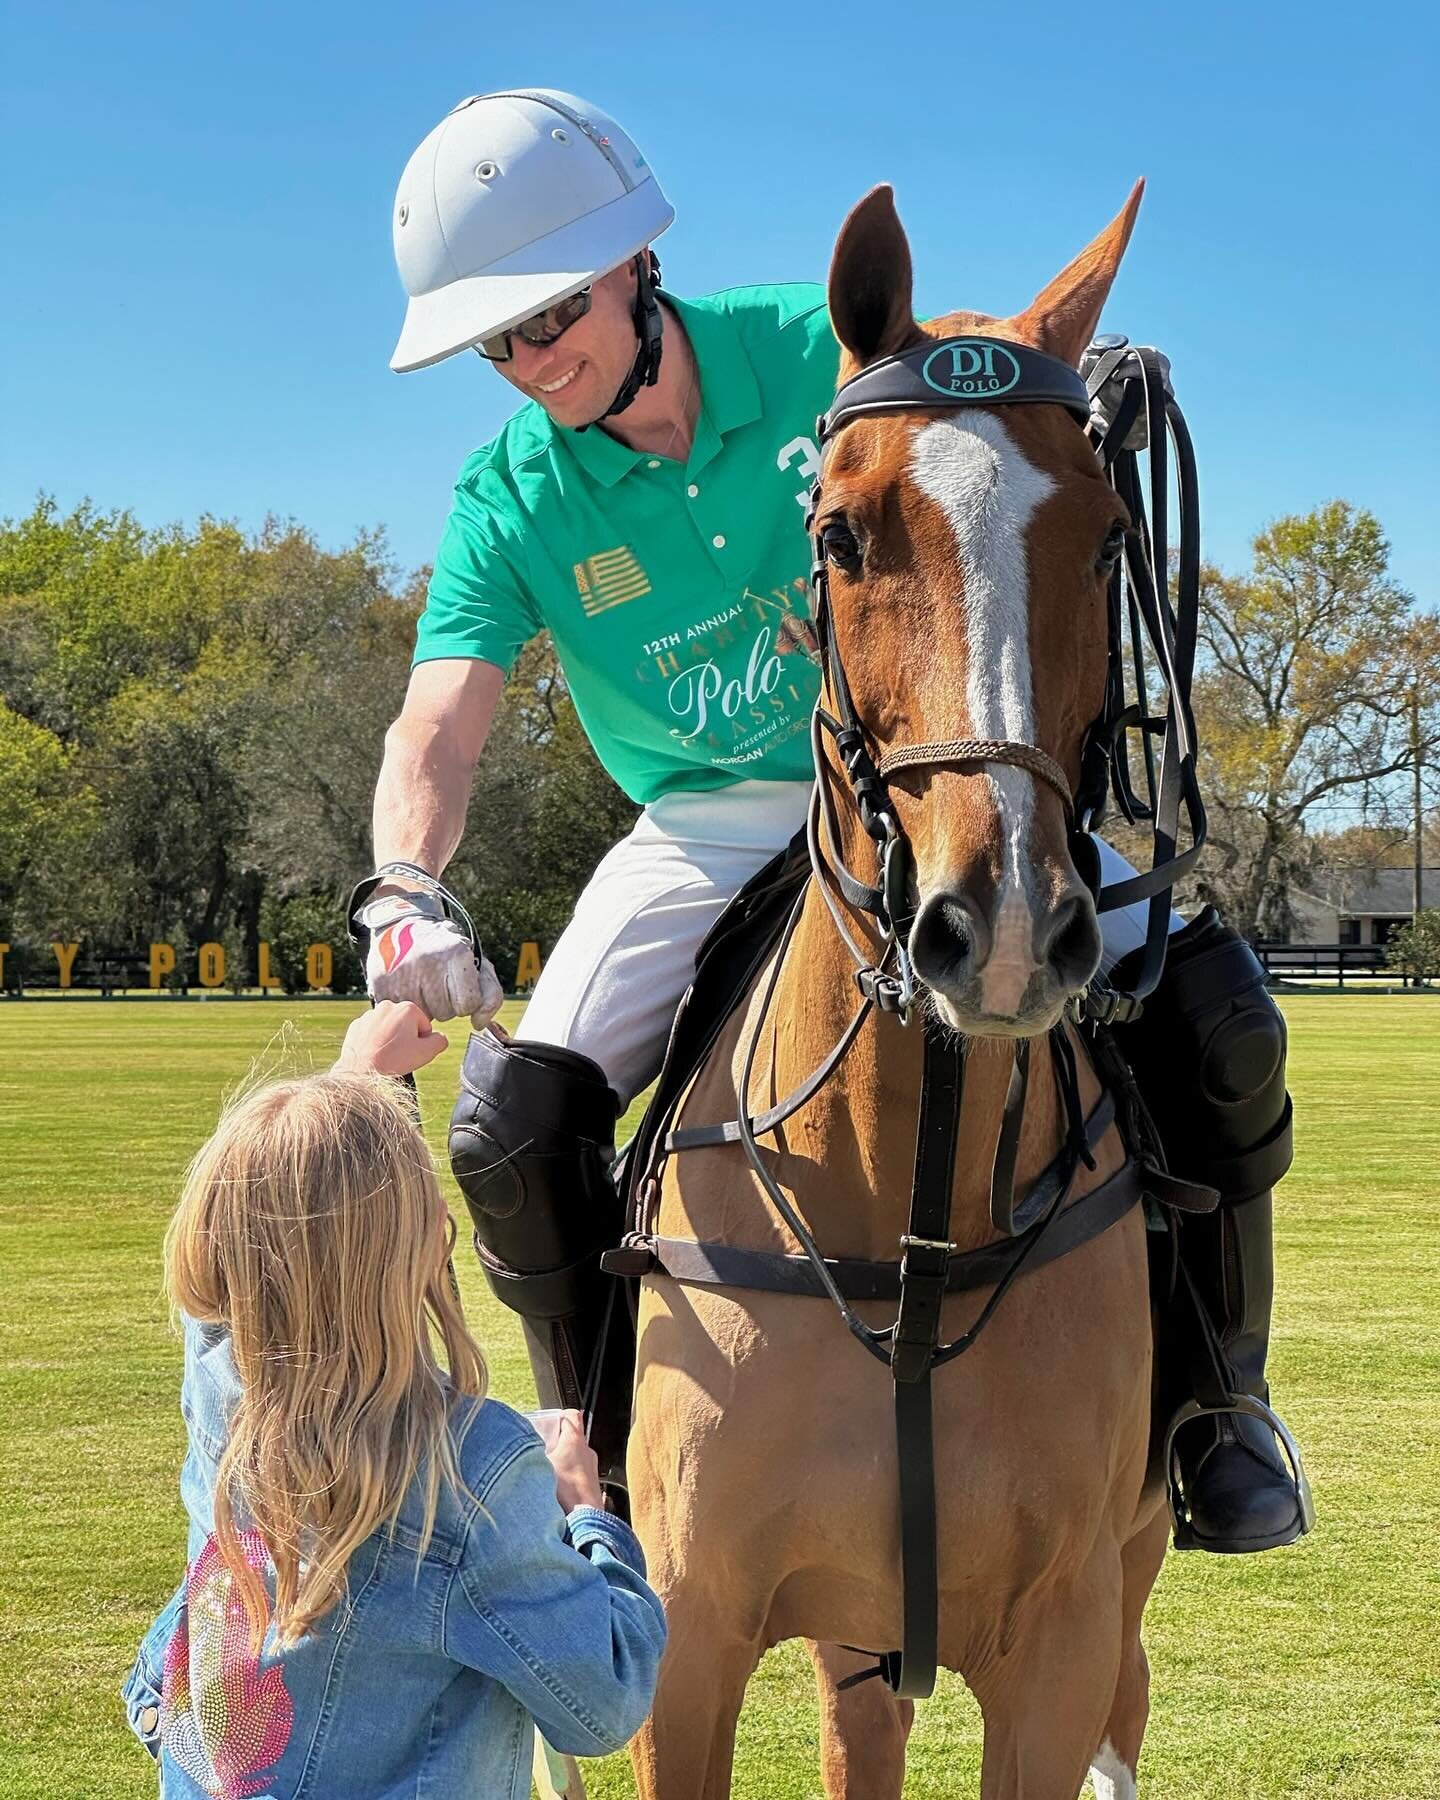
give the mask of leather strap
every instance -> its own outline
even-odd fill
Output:
[[[947,1295],[995,1286],[1011,1268],[1018,1251],[1033,1244],[1024,1264],[1028,1273],[1070,1253],[1120,1221],[1143,1196],[1148,1176],[1139,1164],[1129,1160],[1115,1175],[1063,1208],[1047,1226],[1043,1219],[1016,1238],[950,1256],[945,1281]],[[667,1276],[685,1285],[718,1286],[815,1298],[830,1298],[808,1257],[669,1237],[627,1239],[627,1247],[644,1253],[644,1266],[627,1264],[625,1273]],[[900,1263],[847,1258],[824,1258],[826,1273],[849,1301],[896,1300],[900,1292]]]
[[[955,1165],[964,1088],[965,1050],[960,1037],[927,1020],[910,1213],[906,1235],[901,1239],[900,1298],[891,1344],[900,1500],[902,1647],[884,1658],[886,1682],[900,1698],[924,1698],[933,1691],[938,1657],[938,1520],[934,1473],[932,1379],[953,1244],[949,1240]]]
[[[1016,1040],[1013,1063],[992,1168],[990,1203],[991,1225],[1005,1237],[1015,1236],[1015,1173],[1028,1089],[1030,1050],[1029,1039]]]
[[[949,1238],[959,1121],[964,1089],[965,1053],[960,1037],[926,1020],[923,1050],[923,1068],[910,1208],[906,1234],[901,1238],[900,1305],[891,1345],[891,1371],[896,1382],[916,1382],[928,1373],[937,1346],[950,1257],[955,1248]]]
[[[853,1044],[870,1011],[872,1002],[866,999],[858,1008],[844,1034],[822,1063],[777,1106],[755,1117],[751,1123],[751,1131],[756,1136],[769,1133],[803,1107],[821,1088],[839,1066]],[[662,1146],[667,1154],[697,1148],[736,1144],[743,1142],[740,1121],[732,1120],[720,1124],[678,1128],[667,1133]]]
[[[900,1510],[902,1597],[902,1648],[881,1655],[881,1675],[898,1698],[923,1699],[933,1693],[938,1659],[938,1609],[939,1605],[937,1511],[934,1465],[931,1365],[927,1365],[919,1381],[895,1381],[894,1394]]]

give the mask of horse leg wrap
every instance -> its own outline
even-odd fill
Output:
[[[1186,1215],[1176,1228],[1185,1304],[1166,1305],[1161,1334],[1162,1405],[1185,1401],[1169,1420],[1167,1466],[1176,1513],[1176,1547],[1238,1553],[1288,1544],[1309,1528],[1313,1509],[1297,1450],[1282,1423],[1270,1411],[1265,1375],[1273,1286],[1271,1190],[1292,1161],[1292,1108],[1285,1086],[1286,1031],[1283,1018],[1264,986],[1264,972],[1250,947],[1209,908],[1170,939],[1165,974],[1137,1020],[1114,1031],[1159,1134],[1171,1173],[1218,1189],[1221,1203],[1213,1213]]]
[[[635,1336],[626,1295],[617,1280],[601,1271],[598,1260],[623,1234],[623,1210],[611,1173],[620,1103],[598,1065],[583,1055],[554,1046],[504,1039],[489,1030],[471,1034],[463,1065],[461,1094],[452,1115],[449,1144],[452,1167],[475,1224],[474,1241],[487,1281],[498,1299],[522,1318],[541,1406],[583,1409],[590,1414],[591,1439],[607,1483],[623,1486]]]

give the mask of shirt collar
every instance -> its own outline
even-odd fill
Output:
[[[715,453],[720,435],[762,416],[756,376],[729,314],[666,294],[663,298],[679,317],[691,345],[699,373],[702,403],[688,466],[697,469]],[[591,479],[607,487],[614,485],[649,454],[629,447],[596,426],[581,432],[551,424],[556,437],[563,441]]]

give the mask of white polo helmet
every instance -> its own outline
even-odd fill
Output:
[[[408,162],[397,191],[394,218],[394,252],[409,299],[404,324],[389,366],[400,373],[425,367],[512,327],[628,260],[668,227],[675,214],[639,149],[614,119],[582,99],[552,89],[526,89],[475,96],[461,102],[425,139]]]

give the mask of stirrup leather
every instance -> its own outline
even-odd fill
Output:
[[[1315,1523],[1315,1509],[1311,1487],[1298,1444],[1283,1420],[1268,1404],[1248,1395],[1235,1395],[1223,1405],[1209,1405],[1193,1399],[1183,1404],[1172,1417],[1166,1434],[1163,1457],[1176,1550],[1206,1549],[1206,1541],[1194,1530],[1181,1476],[1176,1439],[1180,1428],[1198,1418],[1242,1414],[1256,1418],[1270,1430],[1283,1450],[1294,1489],[1300,1524],[1297,1536],[1307,1535]]]

